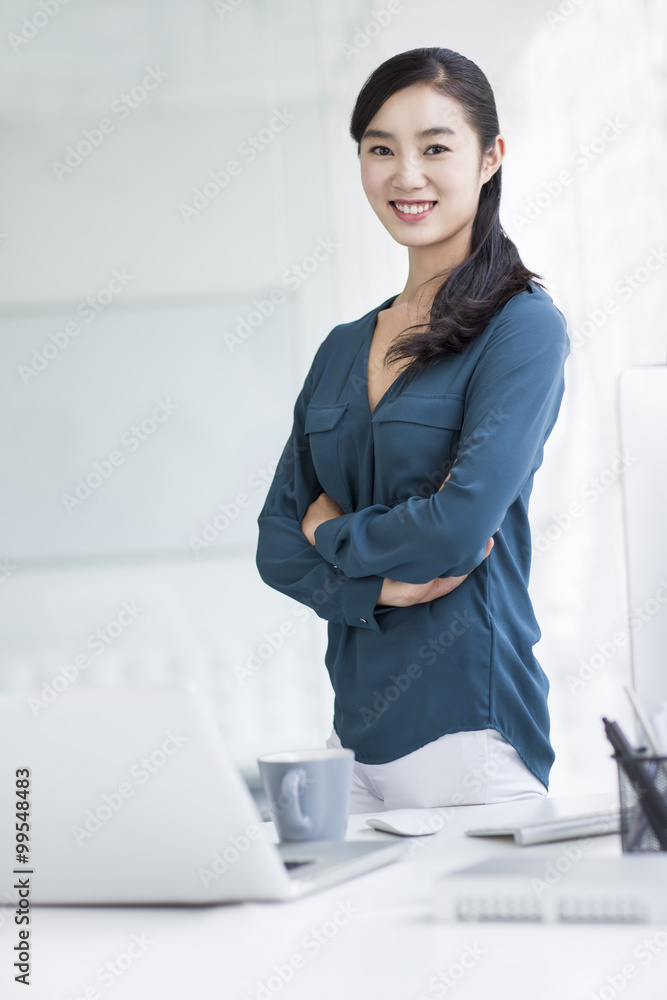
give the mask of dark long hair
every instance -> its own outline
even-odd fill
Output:
[[[428,323],[410,326],[387,351],[386,362],[411,359],[403,372],[407,380],[448,355],[461,353],[474,338],[481,333],[494,313],[519,292],[529,289],[532,282],[543,287],[538,280],[541,276],[525,267],[514,244],[503,230],[499,218],[502,170],[500,166],[481,189],[477,211],[473,224],[470,254],[462,263],[442,273],[443,279],[433,301]],[[416,83],[429,83],[439,92],[459,102],[466,122],[478,135],[480,147],[480,165],[484,153],[492,147],[500,130],[494,95],[488,79],[475,63],[451,49],[432,47],[412,49],[389,58],[368,77],[359,94],[350,120],[350,132],[359,153],[361,140],[369,124],[386,100],[396,92]]]

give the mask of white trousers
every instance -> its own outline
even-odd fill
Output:
[[[487,729],[445,735],[398,759],[381,764],[354,763],[349,813],[362,813],[408,808],[437,808],[452,805],[465,805],[495,803],[546,796],[546,788],[528,769],[512,746],[496,730]],[[333,729],[325,745],[330,748],[340,748],[342,743]]]

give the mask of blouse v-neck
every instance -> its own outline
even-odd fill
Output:
[[[379,408],[397,384],[403,373],[399,373],[380,398],[373,409],[371,409],[369,394],[369,377],[368,370],[371,344],[377,325],[378,315],[398,298],[398,293],[382,303],[369,314],[369,326],[361,353],[361,369],[365,384],[365,399],[366,409],[371,420]]]

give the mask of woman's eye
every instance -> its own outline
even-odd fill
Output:
[[[389,155],[393,155],[388,147],[384,146],[376,146],[370,148],[369,152],[382,157]],[[441,152],[447,152],[451,151],[449,148],[438,144],[430,146],[426,151],[426,154],[433,152],[437,154]]]

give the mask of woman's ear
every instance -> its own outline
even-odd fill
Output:
[[[481,174],[482,182],[486,183],[499,168],[505,153],[505,141],[503,135],[498,135],[495,140],[493,146],[484,154]]]

